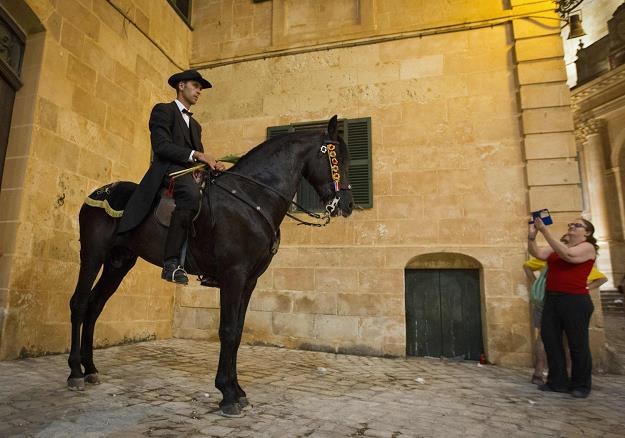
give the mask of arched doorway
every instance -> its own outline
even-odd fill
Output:
[[[453,253],[433,253],[419,256],[410,261],[405,268],[406,339],[406,356],[427,356],[471,360],[479,360],[484,351],[482,335],[481,300],[481,264],[476,260],[465,255]]]

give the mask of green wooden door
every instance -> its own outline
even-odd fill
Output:
[[[425,356],[455,358],[478,360],[483,351],[479,281],[479,269],[428,269],[418,270],[405,270],[407,343],[406,352],[407,356]]]

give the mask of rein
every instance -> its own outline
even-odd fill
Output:
[[[325,140],[320,148],[320,154],[327,154],[335,192],[334,198],[325,206],[325,212],[322,214],[315,213],[307,209],[298,203],[287,197],[277,190],[270,186],[245,175],[227,170],[218,173],[210,170],[202,169],[202,172],[209,174],[209,182],[220,188],[258,212],[265,220],[276,234],[274,227],[270,220],[264,213],[260,206],[255,204],[238,194],[235,189],[231,189],[219,182],[215,176],[222,174],[228,174],[245,180],[274,193],[289,204],[289,209],[292,204],[310,217],[325,221],[323,222],[310,222],[303,220],[288,212],[285,215],[303,225],[318,227],[323,227],[328,225],[331,220],[331,215],[337,207],[340,200],[340,189],[351,190],[351,184],[341,188],[340,180],[341,178],[338,163],[336,156],[336,146],[331,140]]]
[[[245,180],[274,193],[291,206],[292,204],[309,216],[316,219],[322,219],[326,221],[325,223],[316,223],[304,221],[288,212],[287,211],[286,215],[302,224],[306,225],[319,227],[326,226],[330,221],[330,217],[328,213],[322,215],[310,211],[296,202],[290,199],[274,188],[245,175],[235,172],[226,170],[219,173],[222,174],[228,174]],[[226,190],[229,194],[242,201],[259,212],[261,211],[261,207],[250,202],[237,195],[236,190],[231,190],[226,187],[215,178],[210,178],[210,183]]]

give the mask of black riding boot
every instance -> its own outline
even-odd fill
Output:
[[[188,230],[191,224],[192,214],[192,210],[181,210],[175,209],[172,215],[165,246],[164,264],[161,276],[165,280],[179,284],[188,284],[188,278],[184,269],[180,264],[180,260],[182,248],[187,237]]]

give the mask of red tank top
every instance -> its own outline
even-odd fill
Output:
[[[591,271],[594,264],[594,259],[589,260],[582,263],[570,263],[564,260],[554,251],[547,259],[548,268],[546,284],[546,289],[549,291],[562,292],[568,294],[588,294],[587,279]]]

